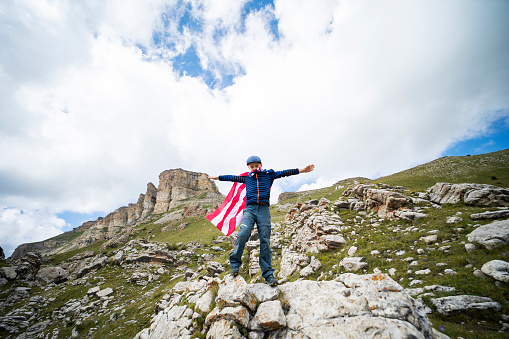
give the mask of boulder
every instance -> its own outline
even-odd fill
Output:
[[[5,254],[3,249],[0,245],[0,260],[5,260]]]
[[[223,319],[214,322],[207,333],[206,339],[242,339],[244,338],[237,327],[232,324],[234,322]]]
[[[502,306],[498,303],[487,297],[483,297],[471,295],[459,295],[457,296],[453,296],[438,298],[432,298],[431,301],[436,307],[438,312],[447,315],[458,312],[464,311],[468,309],[491,310],[500,311]]]
[[[42,258],[39,252],[29,252],[15,264],[14,268],[17,274],[17,278],[19,279],[34,280],[42,264]]]
[[[255,297],[259,303],[263,303],[263,302],[275,300],[278,298],[279,294],[279,290],[269,286],[269,285],[262,283],[257,283],[253,284],[248,284],[248,289]]]
[[[52,283],[59,284],[68,280],[68,272],[64,269],[61,267],[57,266],[55,267],[45,267],[39,270],[37,274],[37,278],[43,280],[47,283]]]
[[[255,331],[272,331],[286,326],[286,318],[283,311],[280,300],[275,300],[273,301],[268,301],[260,304],[254,316],[249,323],[248,328]]]
[[[240,324],[245,327],[247,327],[249,322],[249,311],[245,307],[241,306],[235,307],[226,307],[221,310],[217,307],[211,312],[210,312],[205,321],[205,325],[210,325],[218,320],[222,319],[235,321],[236,323]]]
[[[483,273],[492,277],[498,281],[509,283],[509,263],[505,261],[501,260],[493,260],[484,264],[481,269]]]
[[[199,298],[195,305],[201,312],[210,312],[211,305],[214,297],[213,292],[209,290]]]
[[[505,245],[509,242],[509,219],[507,220],[496,221],[479,227],[472,232],[467,237],[470,242],[476,242],[484,246],[489,250]]]
[[[12,267],[0,267],[0,278],[4,278],[8,280],[12,280],[16,279],[17,275],[17,274],[14,268]]]
[[[220,283],[218,293],[216,299],[216,304],[220,302],[224,302],[228,305],[236,306],[240,304],[245,306],[253,312],[256,308],[256,299],[252,292],[248,289],[247,284],[243,278],[239,275],[235,277],[231,275],[227,275]]]
[[[289,283],[279,286],[288,308],[286,319],[287,328],[280,330],[278,338],[345,338],[346,332],[350,338],[392,337],[397,338],[432,338],[431,325],[426,316],[423,305],[417,302],[407,294],[401,286],[385,274],[360,275],[350,274],[343,274],[334,281],[312,281],[306,280]]]
[[[92,259],[91,260],[82,262],[75,272],[77,278],[79,278],[83,276],[92,271],[98,270],[99,269],[105,266],[108,262],[108,258],[105,256],[98,255]]]

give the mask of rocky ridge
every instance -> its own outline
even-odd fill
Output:
[[[25,244],[18,246],[12,255],[12,259],[19,259],[31,251],[37,251],[42,254],[52,255],[58,253],[84,247],[100,240],[117,238],[123,234],[129,233],[128,227],[134,226],[151,218],[154,214],[163,213],[186,203],[186,199],[194,197],[202,197],[195,200],[195,204],[215,206],[222,202],[223,197],[213,182],[203,173],[192,172],[180,169],[173,169],[162,172],[159,177],[159,188],[155,187],[152,183],[148,183],[146,193],[140,195],[136,204],[132,203],[119,208],[105,217],[101,217],[94,221],[89,221],[69,232],[72,233],[83,232],[80,236],[70,241],[63,237],[58,237],[37,243]],[[205,213],[200,210],[196,216]],[[186,216],[194,215],[188,212]]]

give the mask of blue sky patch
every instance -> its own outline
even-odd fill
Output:
[[[497,120],[490,125],[486,134],[469,139],[457,142],[447,149],[442,155],[445,156],[456,156],[475,155],[493,152],[505,149],[509,149],[509,117],[505,117]]]

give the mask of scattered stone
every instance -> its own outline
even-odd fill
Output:
[[[420,240],[424,241],[426,244],[430,244],[436,242],[438,240],[438,236],[437,234],[433,234],[425,237],[421,237]]]
[[[343,267],[346,271],[357,271],[363,268],[368,264],[364,262],[362,262],[363,258],[361,257],[345,257],[340,261],[339,265]]]
[[[463,246],[465,246],[465,250],[469,253],[470,253],[476,250],[476,246],[474,244],[470,243],[467,243]]]
[[[113,289],[108,287],[108,288],[101,290],[97,292],[96,293],[97,296],[101,298],[101,297],[105,297],[113,293]]]
[[[507,210],[490,211],[486,211],[486,212],[471,214],[470,216],[473,221],[477,220],[496,219],[509,218],[509,209],[505,209]]]
[[[206,269],[208,272],[209,276],[213,277],[217,276],[221,273],[225,271],[225,269],[220,263],[213,261],[209,261],[207,264]]]
[[[313,256],[311,259],[310,264],[304,268],[299,272],[300,275],[304,277],[308,276],[314,273],[322,266],[319,260],[318,260]]]
[[[502,306],[498,303],[487,297],[483,297],[471,295],[459,295],[457,296],[453,296],[438,298],[432,298],[431,301],[436,307],[438,312],[443,314],[448,315],[452,313],[464,311],[468,309],[491,310],[500,311]]]
[[[446,222],[448,224],[453,224],[461,222],[463,220],[462,218],[457,216],[453,216],[453,217],[448,218]]]
[[[204,294],[200,297],[196,303],[196,306],[200,311],[205,312],[210,312],[211,305],[214,297],[213,293],[209,290]]]
[[[372,256],[373,255],[377,255],[381,253],[377,250],[375,250],[371,251]]]
[[[352,257],[354,255],[358,248],[356,246],[352,246],[348,251],[348,256]]]

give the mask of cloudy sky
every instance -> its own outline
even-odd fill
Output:
[[[282,191],[322,187],[351,176],[379,177],[446,155],[477,154],[509,148],[509,1],[499,0],[383,0],[237,0],[88,0],[5,0],[0,3],[0,244],[8,255],[21,243],[44,240],[137,200],[149,181],[157,185],[160,171],[178,167],[213,175],[245,172],[245,159],[252,154],[260,155],[266,168],[283,169],[316,164],[315,172],[279,180],[273,189],[273,200]],[[229,185],[221,183],[220,188],[225,193]]]

